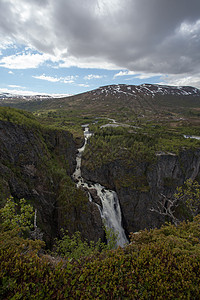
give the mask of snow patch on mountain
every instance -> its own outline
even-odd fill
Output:
[[[144,95],[152,97],[154,97],[157,95],[161,95],[166,96],[164,95],[177,96],[200,96],[200,91],[196,88],[188,86],[170,86],[153,84],[131,85],[120,84],[116,85],[110,85],[101,87],[95,90],[88,92],[96,96],[101,95],[107,96],[112,95],[114,95],[118,97],[121,93],[122,94],[128,97],[129,96],[137,97],[139,95]]]
[[[0,93],[0,101],[3,100],[7,100],[12,99],[28,101],[38,100],[42,100],[56,98],[61,98],[71,96],[70,94],[59,94],[43,95],[23,95],[7,93]]]

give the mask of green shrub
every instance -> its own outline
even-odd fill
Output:
[[[76,232],[71,236],[69,235],[67,229],[64,233],[64,230],[60,231],[62,232],[63,236],[60,240],[56,239],[55,244],[55,254],[63,257],[67,259],[79,259],[79,258],[97,254],[98,253],[116,248],[117,240],[118,235],[111,229],[105,225],[103,226],[105,231],[107,243],[102,242],[100,239],[95,243],[92,241],[87,241],[82,239],[81,234],[80,232]]]
[[[2,220],[2,226],[3,230],[9,230],[18,229],[18,231],[23,232],[24,232],[33,228],[33,222],[34,212],[33,207],[29,204],[27,204],[25,199],[20,199],[18,204],[14,201],[13,197],[9,197],[11,198],[8,198],[6,203],[5,205],[0,211],[1,216]]]
[[[199,241],[200,231],[200,216],[196,216],[192,222],[183,222],[178,226],[170,225],[164,226],[160,229],[140,231],[138,234],[131,234],[131,244],[124,248],[120,248],[88,256],[83,259],[64,260],[48,255],[39,254],[39,250],[40,246],[33,241],[25,240],[19,237],[13,237],[9,231],[0,234],[0,241],[1,245],[0,256],[0,294],[2,299],[166,299],[200,299],[200,245]]]

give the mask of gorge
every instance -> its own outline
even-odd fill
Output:
[[[84,239],[96,242],[100,239],[105,241],[105,235],[102,218],[107,220],[114,219],[117,215],[118,223],[110,224],[110,228],[117,227],[122,239],[118,244],[122,245],[131,232],[136,232],[143,229],[159,227],[169,219],[151,211],[161,199],[162,195],[169,198],[173,196],[177,186],[181,186],[188,179],[200,181],[200,142],[196,137],[200,137],[198,113],[199,94],[191,89],[177,90],[164,87],[143,86],[139,88],[122,85],[104,87],[84,94],[62,99],[48,99],[17,103],[16,98],[8,105],[30,109],[33,113],[8,107],[0,107],[0,178],[1,208],[10,194],[17,201],[23,197],[37,209],[37,224],[44,233],[44,238],[50,248],[56,237],[61,237],[61,227],[68,231],[70,235],[78,231]],[[188,213],[184,207],[178,207],[175,214],[181,219],[189,218]],[[114,211],[116,216],[107,217],[108,211],[108,202],[112,207],[110,214]],[[86,127],[80,126],[87,123],[94,134],[90,133]]]
[[[81,175],[81,158],[84,150],[89,138],[93,135],[89,131],[89,124],[86,125],[82,125],[84,128],[84,133],[85,141],[83,147],[79,148],[76,160],[77,163],[75,171],[73,175],[74,180],[77,182],[77,187],[79,188],[81,187],[88,191],[88,194],[90,201],[93,201],[93,196],[94,190],[96,193],[96,197],[98,197],[100,202],[99,204],[96,203],[99,209],[101,216],[104,221],[104,225],[108,227],[109,229],[113,230],[117,237],[116,246],[123,246],[128,243],[125,233],[122,226],[122,220],[121,211],[118,199],[116,192],[107,189],[103,186],[98,183],[89,184],[85,182],[83,177]],[[90,192],[92,189],[93,193]]]

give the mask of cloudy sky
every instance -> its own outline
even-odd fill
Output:
[[[200,0],[17,0],[0,0],[0,92],[7,92],[27,94],[37,93],[56,94],[75,94],[96,88],[103,85],[123,83],[128,84],[155,83],[175,85],[191,85],[200,89]]]

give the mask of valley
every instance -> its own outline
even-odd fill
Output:
[[[188,138],[184,136],[200,136],[200,121],[198,112],[200,107],[200,91],[190,87],[173,87],[144,84],[140,86],[123,85],[100,87],[99,89],[82,94],[58,99],[14,99],[10,96],[1,100],[0,116],[1,126],[1,143],[3,147],[1,151],[1,192],[6,196],[10,194],[16,198],[28,198],[39,211],[39,222],[44,229],[46,238],[50,245],[63,227],[73,233],[78,230],[86,239],[104,239],[102,225],[101,214],[95,204],[95,200],[90,203],[86,191],[90,188],[76,188],[72,178],[76,167],[76,151],[83,146],[84,138],[82,125],[88,123],[92,135],[84,147],[84,151],[82,155],[81,172],[88,185],[100,184],[117,193],[122,211],[122,220],[127,236],[132,232],[147,228],[161,226],[167,219],[160,215],[150,212],[151,207],[159,200],[162,194],[172,198],[177,186],[181,185],[189,178],[199,180],[200,152],[200,140],[193,138]],[[176,213],[183,219],[190,216],[180,207]],[[46,213],[44,207],[46,201],[51,202],[52,210]],[[52,195],[52,200],[46,198],[45,193]],[[23,137],[23,143],[18,141],[18,136]],[[72,190],[79,196],[72,196]],[[80,214],[84,206],[86,211]],[[90,229],[84,227],[90,223]],[[30,151],[32,158],[27,156]],[[63,138],[67,133],[67,139]],[[31,136],[28,140],[25,136]],[[98,202],[102,204],[100,198]],[[48,222],[48,218],[53,220]]]
[[[78,293],[95,298],[99,295],[96,286],[102,291],[102,298],[110,292],[118,298],[133,293],[138,297],[144,292],[166,295],[163,286],[157,287],[151,278],[162,281],[164,277],[169,284],[167,288],[175,297],[176,289],[164,271],[174,275],[178,269],[185,286],[188,278],[184,277],[189,263],[191,279],[199,283],[199,275],[196,270],[199,254],[199,217],[195,217],[200,211],[198,193],[200,178],[200,91],[191,87],[173,88],[165,86],[150,85],[134,86],[119,85],[102,87],[96,90],[81,94],[64,98],[28,99],[0,98],[0,207],[4,207],[7,198],[12,196],[17,206],[23,197],[37,212],[37,225],[43,235],[44,242],[29,239],[12,230],[8,231],[2,229],[0,236],[5,270],[12,280],[15,276],[6,261],[9,261],[12,266],[19,263],[29,270],[31,275],[22,280],[28,285],[47,273],[50,279],[44,279],[48,287],[44,292],[50,297],[58,286],[58,299],[66,299],[70,294],[76,300]],[[188,179],[196,185],[196,190],[190,186],[189,193],[196,202],[182,201],[181,191],[185,191]],[[167,213],[178,187],[180,191],[176,205],[172,206],[172,217]],[[20,266],[18,279],[26,275],[26,271]],[[3,293],[14,293],[7,288],[8,284],[6,278]],[[29,288],[37,295],[37,286]],[[14,290],[18,291],[18,285],[13,281]],[[21,283],[19,289],[26,293]],[[174,219],[178,220],[179,225],[173,223]],[[162,226],[170,221],[172,225]],[[46,289],[40,285],[40,290]]]

